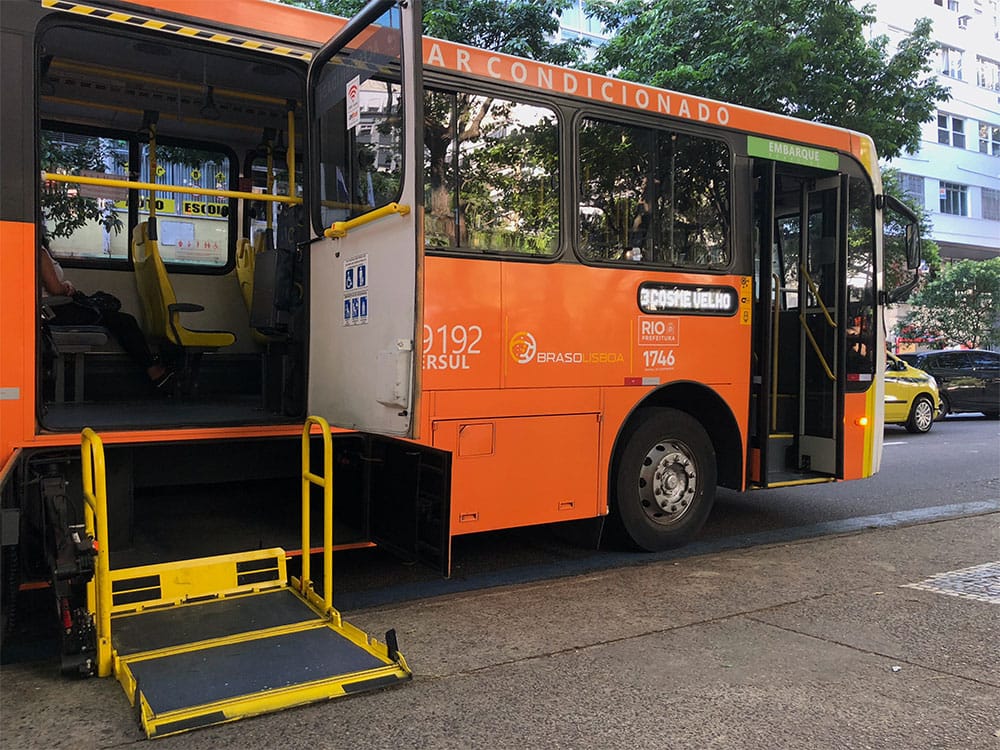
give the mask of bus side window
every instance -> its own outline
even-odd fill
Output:
[[[579,172],[582,178],[579,193],[579,250],[584,258],[595,261],[624,261],[663,265],[722,267],[730,261],[730,159],[728,147],[720,141],[661,130],[585,118],[579,132]]]
[[[453,92],[427,91],[425,95],[425,234],[427,247],[493,253],[512,253],[549,256],[557,253],[559,236],[558,129],[556,113],[549,108],[493,97]]]

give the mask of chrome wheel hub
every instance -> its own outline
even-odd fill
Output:
[[[639,476],[639,495],[641,504],[648,517],[657,524],[668,525],[677,523],[691,508],[698,490],[697,466],[691,453],[687,446],[677,441],[663,441],[652,446],[643,461]]]

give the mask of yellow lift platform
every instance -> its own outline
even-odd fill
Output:
[[[116,570],[110,570],[104,454],[101,438],[88,427],[82,434],[83,482],[86,532],[96,541],[97,553],[87,598],[96,631],[98,676],[115,675],[121,683],[147,736],[153,738],[296,706],[394,685],[413,676],[389,631],[384,644],[345,622],[333,605],[332,449],[329,425],[322,418],[309,417],[302,433],[302,576],[298,579],[287,576],[285,550],[278,548]],[[323,597],[315,593],[310,575],[310,486],[318,485],[324,489]],[[324,442],[324,475],[310,472],[309,439],[313,425],[320,427]]]

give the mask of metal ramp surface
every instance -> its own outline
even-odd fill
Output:
[[[394,685],[412,676],[390,630],[382,643],[344,621],[332,604],[332,468],[329,427],[322,419],[310,417],[303,430],[303,550],[308,550],[310,485],[324,488],[324,596],[314,591],[310,575],[310,554],[303,554],[301,578],[288,578],[285,550],[278,548],[115,570],[109,568],[104,459],[101,438],[88,428],[83,435],[85,516],[87,533],[98,542],[93,579],[88,586],[88,604],[96,632],[97,675],[117,677],[133,706],[138,721],[150,738]],[[310,473],[308,450],[310,427],[318,424],[324,436],[324,475]]]

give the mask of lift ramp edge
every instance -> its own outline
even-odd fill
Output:
[[[412,674],[395,664],[375,670],[369,670],[353,675],[343,675],[241,697],[167,712],[157,715],[153,711],[141,690],[137,693],[139,704],[136,710],[139,721],[149,740],[178,734],[195,729],[262,715],[282,710],[391,687],[412,679]]]

